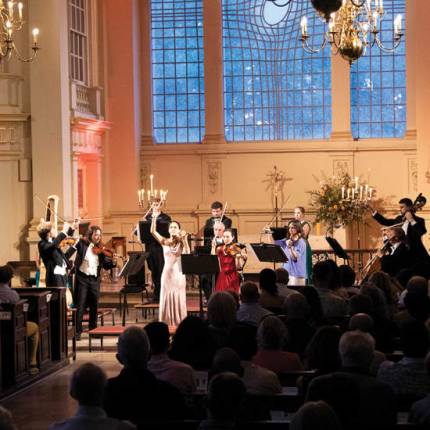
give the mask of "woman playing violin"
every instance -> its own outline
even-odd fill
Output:
[[[288,225],[289,238],[275,241],[276,244],[280,245],[288,258],[288,261],[284,264],[284,268],[289,272],[289,285],[305,285],[307,277],[306,260],[306,242],[302,235],[302,228],[300,222],[293,220]]]
[[[102,244],[102,232],[99,226],[91,226],[85,238],[77,242],[74,246],[77,252],[75,263],[75,301],[77,308],[77,322],[76,331],[78,341],[82,332],[82,321],[85,308],[89,306],[89,330],[93,329],[97,327],[97,316],[98,300],[100,288],[100,274],[101,268],[108,270],[115,267],[116,263],[112,257],[107,256],[108,250]]]
[[[217,246],[215,241],[212,242],[212,254],[217,255],[220,263],[220,272],[217,279],[215,291],[220,291],[231,290],[239,294],[240,282],[239,271],[241,271],[247,259],[246,249],[242,249],[238,244],[234,242],[234,236],[231,229],[225,229],[223,236],[223,244]]]

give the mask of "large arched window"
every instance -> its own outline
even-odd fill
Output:
[[[404,38],[395,53],[384,53],[375,45],[351,67],[351,125],[353,138],[384,138],[403,137],[406,130],[406,66],[405,43]],[[380,36],[383,42],[390,46],[393,39],[393,19],[399,14],[405,15],[405,0],[384,0],[384,6],[385,14],[382,23],[382,29]]]
[[[329,137],[331,132],[331,69],[330,53],[327,48],[317,55],[309,55],[302,49],[300,39],[300,20],[306,14],[309,19],[308,27],[314,36],[313,43],[320,44],[325,25],[316,15],[309,1],[285,0],[223,0],[224,91],[225,113],[225,133],[227,141],[301,139],[315,139]]]
[[[203,29],[202,0],[151,0],[152,14],[152,57],[153,91],[153,122],[154,136],[157,143],[179,143],[200,142],[204,133]]]

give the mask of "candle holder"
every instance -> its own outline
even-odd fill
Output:
[[[154,176],[152,173],[150,176],[150,188],[146,190],[143,188],[137,190],[138,200],[138,205],[141,209],[148,206],[151,207],[153,203],[158,202],[162,204],[165,204],[167,197],[168,190],[160,189],[154,189]]]

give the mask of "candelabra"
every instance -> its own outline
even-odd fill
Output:
[[[150,207],[152,203],[157,202],[164,204],[166,201],[168,190],[159,189],[161,190],[154,189],[154,176],[152,173],[150,176],[150,189],[145,190],[144,188],[137,190],[138,198],[138,204],[140,208],[145,207],[145,201]]]
[[[33,52],[31,56],[27,58],[23,57],[16,46],[13,37],[14,33],[21,30],[24,24],[23,15],[23,4],[20,2],[8,1],[6,6],[2,0],[0,0],[0,63],[2,59],[9,60],[14,52],[17,59],[23,62],[32,62],[36,57],[39,49],[38,42],[39,31],[36,27],[32,31],[33,39],[32,50]]]
[[[393,47],[387,47],[383,44],[379,34],[385,14],[383,0],[340,0],[324,2],[323,1],[311,0],[316,9],[326,20],[328,27],[323,37],[323,42],[319,48],[315,48],[308,43],[309,36],[306,16],[301,19],[301,40],[304,50],[309,53],[318,53],[329,43],[334,53],[338,53],[351,64],[365,53],[368,46],[372,47],[376,44],[382,51],[393,53],[399,45],[403,35],[402,28],[402,16],[398,14],[394,20],[394,24]]]

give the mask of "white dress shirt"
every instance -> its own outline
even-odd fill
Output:
[[[92,242],[88,247],[85,256],[81,265],[79,269],[80,271],[89,276],[97,276],[98,272],[99,261],[99,257],[93,251],[94,245]]]

